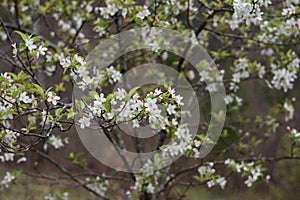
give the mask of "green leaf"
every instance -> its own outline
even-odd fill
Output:
[[[25,34],[19,31],[14,31],[19,35],[20,35],[23,40],[26,41],[24,40],[28,39],[29,35],[28,37],[28,34]]]
[[[23,43],[21,43],[18,49],[20,53],[21,52],[22,52],[27,48],[25,44]]]
[[[84,153],[82,152],[78,152],[80,153],[75,154],[72,152],[71,152],[68,157],[69,161],[70,160],[75,164],[80,165],[78,166],[83,166],[85,163],[85,159],[84,159],[80,157],[84,156]]]
[[[71,160],[75,159],[73,158],[75,157],[73,152],[70,152],[69,157],[67,157]]]
[[[32,38],[34,42],[39,42],[40,40],[41,39],[37,36],[36,36]]]
[[[131,89],[128,95],[129,97],[133,96],[140,87],[141,86],[136,86],[138,87],[133,87],[135,88]]]
[[[23,172],[22,170],[19,170],[15,172],[14,175],[16,178],[20,176]]]
[[[99,94],[95,91],[89,91],[89,95],[93,98],[99,97]]]
[[[55,110],[55,115],[58,116],[60,115],[61,109],[62,108],[59,108]]]
[[[111,93],[107,95],[106,100],[108,103],[114,96],[115,95]]]
[[[67,114],[67,119],[71,119],[74,118],[74,117],[76,113],[72,111]]]
[[[107,112],[109,112],[110,108],[110,104],[106,103],[104,103],[101,108],[103,110]]]
[[[37,84],[33,83],[33,85],[35,88],[36,89],[35,92],[44,97],[45,96],[44,89],[40,86]]]
[[[61,92],[59,91],[64,92],[65,91],[64,82],[59,83],[61,84],[55,84],[55,89],[57,92]]]

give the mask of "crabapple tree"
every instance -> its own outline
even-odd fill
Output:
[[[282,175],[282,162],[289,168],[296,167],[294,162],[299,162],[300,126],[296,123],[299,97],[298,78],[300,63],[300,0],[226,0],[222,1],[198,0],[46,0],[2,0],[0,4],[0,82],[0,196],[20,185],[42,183],[49,188],[41,197],[45,199],[74,199],[78,194],[78,187],[85,197],[108,199],[156,199],[179,198],[190,195],[189,191],[219,190],[230,191],[237,185],[241,191],[284,184],[286,176],[294,172],[299,181],[299,175],[294,171]],[[99,143],[99,148],[106,159],[117,164],[110,166],[91,157],[76,133],[100,135],[116,147],[114,151]],[[213,97],[218,91],[221,84],[224,89],[224,95],[220,95],[226,108],[219,112],[212,109]],[[210,58],[194,64],[185,57],[202,58],[198,51],[189,50],[200,45]],[[214,140],[206,134],[216,126],[211,121],[221,122],[221,135]],[[134,87],[135,81],[151,79],[155,76],[158,81]],[[117,36],[122,33],[135,34],[138,29],[141,37],[123,38]],[[137,156],[135,161],[124,155],[125,151],[134,152]],[[165,74],[159,64],[164,65],[173,70]],[[204,155],[203,148],[207,145],[215,146]],[[106,43],[106,47],[96,51],[97,45]],[[123,43],[130,50],[116,49],[118,45],[122,47]],[[297,198],[292,192],[285,197]],[[147,71],[139,71],[139,66],[144,66]],[[97,146],[97,141],[91,139],[90,143]],[[145,156],[146,152],[160,152]],[[151,132],[141,131],[144,126]],[[107,42],[111,37],[115,43]],[[118,55],[119,50],[127,53]],[[131,131],[136,135],[126,135]],[[139,168],[134,170],[137,161]],[[152,136],[142,138],[143,134]],[[114,166],[125,166],[120,169]],[[171,34],[163,34],[169,30]]]

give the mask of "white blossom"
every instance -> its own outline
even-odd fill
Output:
[[[270,174],[269,176],[268,174],[266,177],[266,181],[268,184],[271,178]]]
[[[222,177],[217,179],[216,178],[216,183],[220,185],[221,189],[224,189],[225,186],[227,182],[228,181],[224,178],[226,177]]]
[[[57,200],[57,198],[50,193],[48,194],[44,197],[44,200]]]
[[[121,14],[123,18],[127,18],[126,17],[128,11],[127,10],[127,8],[123,8]]]
[[[293,88],[293,83],[297,77],[297,74],[295,70],[288,70],[285,68],[281,69],[279,69],[274,71],[273,74],[274,74],[273,78],[271,82],[274,88],[279,89],[277,90],[283,89],[284,92],[287,92],[288,90]]]
[[[55,135],[51,135],[49,138],[49,142],[55,149],[59,149],[64,146],[63,141],[60,137],[56,137]]]
[[[15,142],[17,137],[16,136],[16,132],[9,130],[7,130],[4,136],[4,140],[3,141],[10,147],[12,147],[14,142]]]
[[[240,19],[241,19],[245,20],[247,25],[251,24],[249,23],[251,22],[255,24],[259,21],[262,21],[262,13],[258,4],[253,4],[246,0],[234,0],[233,4],[234,12],[233,16],[233,20]]]
[[[233,98],[231,95],[226,95],[224,99],[224,100],[227,105],[232,103],[234,99]]]
[[[1,31],[0,32],[0,37],[2,41],[6,41],[7,37],[7,34],[5,32]]]
[[[142,20],[146,18],[146,17],[150,15],[150,11],[149,11],[147,6],[144,6],[142,10],[137,13],[136,17]]]
[[[15,154],[13,153],[4,153],[5,162],[6,161],[14,161],[14,158]]]
[[[34,43],[33,39],[30,37],[32,36],[29,37],[24,40],[25,42],[26,47],[30,50],[29,51],[35,50],[37,47]]]
[[[109,73],[108,74],[111,78],[109,80],[112,84],[113,82],[115,83],[121,80],[121,77],[122,75],[119,71],[115,70],[113,66],[111,66],[105,70]]]
[[[90,120],[92,120],[88,117],[84,116],[80,119],[79,120],[78,122],[80,123],[80,128],[83,129],[86,127],[89,127],[90,125]]]
[[[36,57],[39,58],[40,55],[44,56],[46,53],[46,51],[49,49],[47,47],[39,46]]]
[[[48,96],[47,100],[48,102],[54,104],[52,105],[57,105],[57,101],[61,100],[60,99],[60,97],[55,95],[55,93],[53,92],[48,92],[47,96]]]
[[[299,140],[300,138],[300,131],[299,133],[296,129],[292,129],[290,133],[291,133],[291,134],[294,138]]]
[[[244,182],[247,186],[247,187],[251,187],[254,182],[256,181],[252,176],[248,176],[247,180]]]
[[[104,196],[107,190],[108,181],[106,181],[100,182],[100,181],[99,177],[96,177],[96,180],[93,182],[91,182],[89,178],[86,178],[86,182],[87,180],[88,184],[86,184],[87,187],[94,191],[98,194],[102,196]]]
[[[22,157],[18,159],[17,162],[18,164],[22,162],[26,162],[27,160],[27,158],[26,157]]]
[[[16,57],[17,55],[18,49],[17,51],[16,43],[15,43],[11,44],[11,45],[13,49],[12,52],[13,53],[13,57]]]
[[[22,92],[19,97],[19,100],[25,103],[32,103],[32,99],[28,96],[27,97],[27,92]]]
[[[6,172],[5,176],[4,176],[3,180],[1,180],[0,184],[0,188],[1,190],[5,188],[8,188],[10,183],[15,179],[15,176],[11,175],[10,172]]]
[[[145,105],[146,111],[150,112],[150,113],[157,109],[159,107],[155,104],[157,103],[157,99],[153,98],[155,99],[149,98],[147,98],[147,99],[144,105]]]
[[[147,188],[147,192],[151,194],[153,194],[155,190],[154,186],[150,183],[151,184],[148,184]]]
[[[194,141],[195,147],[200,147],[201,143],[201,142],[202,141],[198,140],[195,139]]]
[[[200,175],[201,176],[205,177],[209,177],[215,173],[215,169],[210,166],[202,166],[198,168],[198,172]]]
[[[288,115],[288,116],[285,117],[285,120],[286,122],[292,119],[293,119],[295,110],[293,106],[290,102],[285,101],[284,105],[283,106],[284,110],[287,111]]]
[[[215,181],[213,180],[211,180],[207,182],[207,186],[210,188],[216,185]]]
[[[168,104],[167,109],[168,114],[171,115],[176,114],[176,105]]]
[[[65,58],[64,58],[60,60],[60,65],[64,68],[69,68],[67,67],[71,66],[72,62],[71,64],[71,61],[69,57]]]
[[[97,27],[95,30],[95,32],[97,32],[100,38],[101,37],[106,33],[104,32],[106,32],[104,28],[105,27]]]
[[[183,97],[179,95],[175,95],[174,97],[176,102],[179,106],[183,106],[185,104],[182,102],[183,98]]]
[[[61,198],[60,196],[61,200],[69,200],[69,193],[68,192],[64,192],[61,196]]]

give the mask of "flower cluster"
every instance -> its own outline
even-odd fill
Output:
[[[288,63],[286,68],[281,68],[277,65],[274,64],[271,66],[273,70],[273,75],[274,75],[272,80],[271,83],[273,87],[279,90],[283,89],[284,92],[286,92],[291,89],[293,89],[294,83],[297,78],[297,74],[299,70],[300,64],[300,59],[297,57],[296,57],[289,62]]]
[[[199,74],[200,78],[200,82],[204,82],[206,85],[206,90],[210,92],[217,92],[218,90],[219,85],[223,83],[223,79],[225,71],[224,70],[220,70],[220,72],[214,65],[213,67],[206,61],[201,61],[198,66],[200,70]]]
[[[133,90],[128,93],[123,89],[118,88],[115,92],[105,97],[103,93],[100,94],[92,93],[93,101],[91,104],[84,102],[88,106],[82,111],[87,110],[78,121],[81,128],[87,128],[91,125],[91,120],[95,118],[104,119],[111,124],[117,123],[132,123],[133,128],[138,128],[141,121],[147,120],[151,128],[157,130],[164,130],[169,134],[173,141],[162,149],[165,152],[172,157],[179,155],[192,148],[191,144],[193,143],[191,134],[189,132],[189,128],[185,125],[179,125],[178,119],[181,115],[177,110],[184,105],[182,101],[184,99],[179,95],[175,95],[175,90],[169,87],[167,90],[164,90],[157,88],[152,92],[150,92],[142,99],[138,93],[132,94]]]
[[[130,199],[134,199],[138,198],[140,193],[142,192],[146,192],[149,194],[155,194],[157,191],[159,185],[162,180],[163,174],[160,169],[166,165],[167,161],[167,159],[163,156],[161,157],[157,154],[155,154],[153,159],[148,159],[146,163],[142,166],[141,173],[135,175],[136,180],[134,186],[131,186],[129,191],[128,189],[127,194]],[[171,179],[171,176],[167,176],[167,180]]]
[[[227,159],[225,162],[225,164],[237,173],[239,173],[243,176],[241,177],[247,176],[247,181],[246,179],[244,183],[248,186],[246,187],[250,187],[261,178],[263,177],[263,172],[265,169],[259,164],[255,165],[255,163],[253,162],[249,162],[247,163],[243,161],[239,163],[231,159]]]
[[[202,166],[201,165],[198,169],[199,176],[195,178],[201,182],[206,182],[208,187],[210,188],[214,186],[218,185],[222,188],[220,189],[224,189],[227,182],[227,181],[225,178],[218,175],[215,175],[216,170],[213,168],[214,164],[213,162],[209,162],[208,165]]]
[[[6,173],[3,179],[1,180],[0,185],[0,190],[2,190],[9,187],[9,184],[13,182],[15,180],[15,176],[10,173],[11,172],[6,172]]]
[[[150,15],[150,12],[147,6],[144,6],[142,10],[137,13],[136,17],[142,20],[146,17]]]
[[[87,178],[85,179],[86,183],[86,186],[93,191],[94,191],[101,196],[105,196],[105,194],[109,186],[109,182],[106,180],[102,181],[98,175],[96,178]]]
[[[229,89],[231,92],[226,95],[225,99],[225,103],[229,105],[229,104],[233,104],[237,106],[242,106],[243,100],[244,99],[240,98],[237,94],[238,89],[239,91],[240,86],[239,86],[242,81],[251,78],[252,74],[256,73],[256,75],[259,79],[263,79],[266,73],[266,67],[261,64],[261,63],[254,61],[255,62],[251,62],[246,58],[240,58],[236,60],[235,59],[232,76],[231,80],[229,84]]]
[[[292,130],[288,125],[287,129],[289,132],[289,136],[292,140],[296,141],[300,141],[300,132],[294,128]]]
[[[2,155],[0,155],[0,160],[1,162],[14,161],[15,154],[13,153],[8,153],[6,152]]]
[[[46,44],[42,42],[38,42],[40,41],[40,38],[38,37],[22,33],[23,32],[16,31],[21,37],[23,39],[24,43],[20,43],[19,47],[17,49],[17,45],[18,44],[14,43],[10,46],[14,49],[12,49],[13,57],[21,56],[25,49],[28,49],[31,56],[33,56],[33,58],[38,59],[41,57],[39,56],[45,56],[47,51],[48,51],[48,48]]]
[[[248,69],[247,71],[248,64],[248,60],[244,58],[238,59],[235,63],[234,73],[232,75],[232,82],[230,84],[230,89],[235,92],[238,90],[238,86],[236,84],[240,83],[241,79],[245,79],[249,77],[250,75]]]
[[[15,132],[11,130],[6,130],[4,133],[3,131],[1,135],[2,137],[0,138],[3,138],[1,142],[5,143],[8,147],[12,148],[16,142],[17,138],[17,135],[20,135]]]
[[[69,192],[63,191],[58,191],[54,193],[51,193],[47,194],[44,198],[44,200],[67,200],[71,199],[69,197]]]
[[[260,1],[259,3],[252,3],[246,0],[234,0],[233,4],[234,12],[233,16],[233,21],[241,20],[245,20],[246,24],[248,25],[251,23],[256,24],[260,21],[262,21],[262,14],[259,4],[264,1]],[[264,2],[265,7],[266,6],[271,3],[271,1],[268,1]],[[231,28],[236,28],[236,26],[235,26]]]
[[[55,149],[59,149],[63,147],[67,144],[69,143],[68,138],[69,137],[67,137],[63,139],[57,136],[53,135],[51,135],[48,139],[48,143],[52,145]],[[45,144],[44,149],[47,149],[47,144]]]
[[[285,118],[285,120],[286,122],[293,119],[294,117],[295,108],[294,107],[292,103],[293,102],[291,102],[287,100],[286,100],[283,105],[284,112],[285,110],[287,114]]]
[[[177,130],[175,131],[174,135],[176,136],[170,144],[169,143],[165,149],[163,150],[172,156],[177,156],[182,154],[188,150],[190,150],[192,149],[192,145],[191,144],[193,143],[192,136],[189,132],[189,130],[187,126],[183,125],[184,126],[179,126]]]

